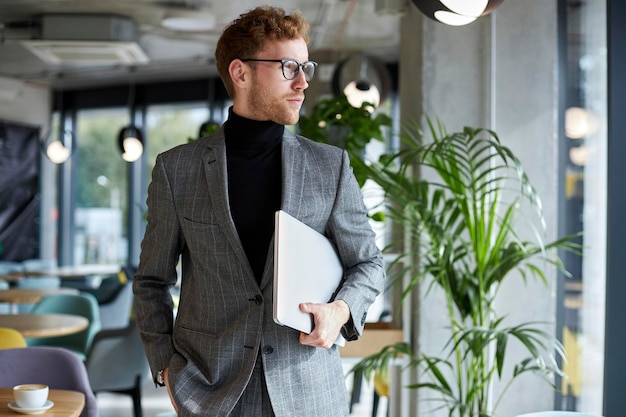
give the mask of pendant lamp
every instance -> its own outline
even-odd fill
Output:
[[[391,77],[384,63],[376,58],[365,54],[354,54],[338,63],[333,75],[331,83],[333,93],[337,96],[344,94],[347,98],[349,103],[355,108],[359,108],[365,103],[369,103],[372,108],[367,108],[372,113],[381,103],[387,99],[391,89]]]
[[[118,145],[123,159],[128,162],[134,162],[141,158],[143,151],[143,135],[142,130],[135,126],[134,119],[135,95],[135,89],[134,82],[130,84],[129,91],[128,107],[131,121],[129,125],[123,127],[118,134]]]
[[[423,14],[436,21],[452,26],[460,26],[468,24],[480,17],[488,14],[495,10],[504,0],[411,0],[414,4]]]
[[[122,128],[119,133],[118,138],[118,145],[124,160],[128,162],[133,162],[138,160],[143,155],[143,135],[140,129],[139,129],[132,124]]]
[[[71,129],[65,128],[65,114],[63,106],[63,98],[64,92],[53,93],[53,97],[58,99],[59,126],[56,128],[53,122],[52,112],[47,132],[39,139],[41,150],[48,159],[55,164],[63,164],[70,158],[75,149],[74,142],[74,135]],[[53,130],[57,130],[58,134],[52,134]]]
[[[71,132],[67,130],[65,130],[63,135],[65,140],[54,140],[49,143],[45,148],[45,154],[53,163],[57,164],[61,164],[67,161],[71,155],[72,151],[70,150],[73,148],[71,145],[73,141],[73,136]]]

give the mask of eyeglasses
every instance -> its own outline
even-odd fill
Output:
[[[301,68],[305,76],[307,82],[312,80],[318,63],[313,61],[308,61],[302,64],[295,60],[287,59],[282,60],[272,59],[251,59],[241,59],[242,62],[274,62],[281,63],[282,68],[282,72],[285,79],[290,80],[295,79],[298,75]]]

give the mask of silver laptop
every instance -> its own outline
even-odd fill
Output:
[[[304,302],[325,303],[331,300],[343,277],[343,267],[333,245],[326,237],[282,210],[278,210],[275,215],[274,279],[273,294],[274,301],[273,310],[273,319],[278,324],[290,327],[308,334],[313,330],[313,320],[311,314],[301,312],[298,305]],[[343,345],[343,339],[340,334],[340,340],[335,343]]]

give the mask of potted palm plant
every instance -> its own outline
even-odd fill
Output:
[[[532,372],[548,378],[558,371],[556,356],[564,354],[562,345],[538,323],[529,322],[507,325],[495,307],[499,289],[505,281],[519,279],[539,279],[547,284],[545,266],[563,269],[556,250],[578,251],[571,235],[548,243],[541,237],[544,222],[539,199],[520,162],[510,150],[501,143],[496,133],[486,129],[465,127],[462,131],[448,134],[442,123],[427,122],[432,140],[426,142],[424,133],[416,126],[404,130],[402,151],[384,156],[376,163],[357,161],[358,169],[381,186],[385,193],[386,216],[404,228],[411,250],[398,256],[409,267],[402,291],[403,298],[417,290],[423,280],[429,280],[427,288],[439,287],[445,299],[450,339],[442,346],[439,356],[417,352],[409,343],[403,342],[386,346],[379,352],[360,361],[352,370],[362,372],[367,377],[384,375],[389,362],[401,356],[408,367],[419,368],[418,382],[409,387],[430,392],[451,417],[490,417],[498,404],[498,398],[492,398],[491,384],[495,381],[510,382],[522,374]],[[512,366],[512,375],[504,374],[507,345],[520,342],[527,357]],[[516,232],[522,205],[532,208],[533,218],[525,218],[535,231],[533,240],[525,240]],[[436,179],[430,180],[418,177],[412,172],[418,165],[433,172]]]

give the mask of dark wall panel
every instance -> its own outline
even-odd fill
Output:
[[[0,121],[0,260],[11,261],[18,261],[39,257],[39,189],[39,128]]]

